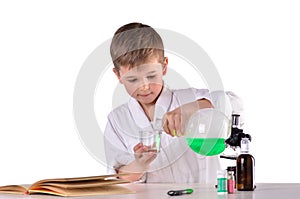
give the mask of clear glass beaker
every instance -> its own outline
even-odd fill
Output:
[[[144,129],[139,131],[139,139],[142,144],[147,147],[147,152],[153,152],[157,153],[160,152],[161,146],[161,131],[152,129]]]
[[[229,136],[230,132],[229,131],[229,127],[230,123],[228,118],[221,112],[215,109],[209,108],[205,109],[200,109],[190,117],[186,130],[186,136],[185,134],[186,141],[191,149],[195,152],[202,155],[207,156],[212,156],[217,155],[221,153],[225,150],[225,141]]]

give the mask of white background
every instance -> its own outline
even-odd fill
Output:
[[[181,33],[198,43],[208,54],[215,64],[222,78],[225,89],[234,91],[243,99],[246,112],[246,122],[245,131],[253,136],[252,150],[256,159],[256,182],[300,182],[299,162],[297,164],[299,144],[299,115],[300,107],[299,82],[300,22],[300,7],[296,0],[268,1],[259,0],[255,1],[170,1],[153,0],[144,2],[140,1],[73,1],[1,1],[0,6],[0,185],[10,184],[31,183],[39,179],[57,177],[69,177],[106,174],[103,165],[98,162],[86,151],[79,138],[73,118],[73,92],[76,78],[83,63],[90,53],[103,42],[111,38],[115,30],[122,25],[134,21],[142,22],[157,28],[172,30]],[[115,78],[111,85],[118,84]],[[102,111],[100,106],[96,111]]]

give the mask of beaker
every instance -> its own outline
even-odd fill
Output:
[[[186,130],[186,136],[185,134],[186,141],[191,149],[195,152],[202,155],[207,156],[212,156],[217,155],[221,153],[225,150],[226,144],[225,146],[225,141],[229,136],[230,132],[229,131],[229,127],[230,123],[228,118],[221,112],[215,109],[209,108],[201,109],[196,112],[190,117]]]
[[[153,152],[157,153],[160,152],[161,144],[161,131],[152,129],[144,129],[139,131],[139,135],[140,143],[147,147],[146,148],[147,152]]]

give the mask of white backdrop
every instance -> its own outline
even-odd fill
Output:
[[[76,78],[83,63],[92,51],[103,42],[111,38],[115,30],[123,24],[135,21],[146,23],[156,28],[168,29],[181,33],[198,43],[208,54],[215,64],[221,76],[225,89],[234,91],[243,99],[246,112],[246,120],[245,131],[253,136],[252,150],[256,160],[256,182],[300,182],[299,164],[297,162],[299,142],[298,112],[300,111],[299,79],[298,75],[300,44],[300,20],[299,4],[295,1],[286,0],[282,1],[239,1],[184,1],[166,1],[154,0],[143,3],[139,1],[74,1],[50,1],[46,2],[30,1],[1,1],[0,6],[0,185],[10,184],[31,183],[39,179],[57,177],[70,177],[105,174],[105,168],[87,152],[81,142],[77,133],[73,117],[73,94]],[[108,110],[96,104],[96,110],[102,113]],[[101,124],[107,118],[98,115]],[[111,90],[117,84],[117,80],[113,79]]]

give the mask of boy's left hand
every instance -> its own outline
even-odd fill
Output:
[[[201,99],[199,100],[191,103],[185,104],[165,114],[163,118],[163,128],[165,132],[173,137],[174,136],[180,136],[185,134],[185,129],[191,115],[197,111],[197,110],[207,108],[213,108],[213,107],[210,101],[206,99]]]

